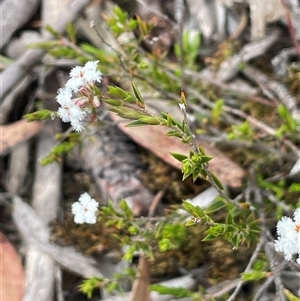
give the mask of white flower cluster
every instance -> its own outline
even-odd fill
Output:
[[[286,260],[291,260],[293,256],[298,254],[297,262],[300,266],[300,207],[294,213],[294,218],[292,219],[288,217],[284,217],[278,222],[277,226],[277,230],[278,238],[275,242],[275,250],[278,252],[283,252]]]
[[[87,223],[92,224],[96,223],[96,215],[97,209],[99,205],[88,193],[83,193],[80,197],[78,201],[72,204],[71,210],[74,216],[74,222],[78,224],[80,224]]]
[[[100,107],[100,102],[97,96],[95,96],[94,90],[94,86],[96,82],[100,83],[102,79],[102,74],[97,68],[99,61],[88,61],[84,67],[77,66],[72,69],[70,73],[70,78],[66,83],[65,87],[59,89],[56,99],[60,106],[58,113],[63,122],[70,122],[72,126],[75,131],[82,131],[84,128],[82,124],[83,119],[92,107]]]

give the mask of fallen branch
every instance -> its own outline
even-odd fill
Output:
[[[25,77],[39,60],[44,56],[45,50],[37,49],[31,49],[27,51],[11,65],[0,74],[1,89],[0,92],[0,103],[2,103],[3,99],[11,89],[13,89],[16,84]],[[58,32],[62,33],[68,23],[75,20],[83,10],[92,0],[75,0],[70,2],[70,5],[63,11],[55,24],[53,24],[53,28]],[[48,40],[52,38],[51,35],[47,33],[45,36],[45,40]]]
[[[40,0],[29,0],[25,1],[13,0],[6,0],[1,2],[0,7],[1,16],[0,21],[1,35],[0,44],[0,48],[7,44],[14,32],[27,22],[37,10]]]

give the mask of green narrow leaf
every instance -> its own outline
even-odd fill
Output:
[[[238,236],[236,235],[232,237],[231,242],[235,249],[236,248],[237,249],[240,242],[240,240]]]
[[[161,112],[162,117],[166,120],[168,119],[168,115],[170,114],[163,112]]]
[[[131,209],[128,205],[126,201],[127,200],[122,199],[120,203],[120,207],[126,215],[129,218],[133,218],[134,216],[134,215]]]
[[[108,92],[111,96],[112,95],[116,96],[122,99],[125,99],[128,95],[129,93],[125,91],[119,87],[115,86],[108,86]]]
[[[249,271],[251,272],[247,272],[241,273],[242,279],[244,281],[256,281],[261,279],[269,277],[268,276],[269,272],[263,271]]]
[[[167,126],[170,127],[173,125],[172,119],[170,114],[167,114]]]
[[[86,294],[89,298],[91,298],[94,290],[97,289],[99,289],[101,287],[101,283],[105,281],[106,279],[102,277],[93,277],[88,279],[87,279],[83,281],[81,285],[79,287],[79,291]]]
[[[138,105],[137,100],[132,94],[128,93],[126,97],[122,99],[124,100],[124,102],[136,105]]]
[[[182,181],[184,181],[190,176],[192,172],[190,171],[185,171],[183,174]]]
[[[133,19],[130,19],[128,23],[127,24],[128,28],[132,31],[136,28],[137,24],[137,21]]]
[[[149,30],[146,22],[143,20],[138,16],[137,17],[137,21],[139,29],[142,35],[142,36],[146,36],[149,32]]]
[[[300,301],[300,298],[294,295],[290,290],[286,289],[284,289],[284,293],[287,297],[289,301]]]
[[[224,190],[224,188],[220,181],[215,175],[215,174],[211,172],[210,174],[215,184],[222,190]]]
[[[52,41],[48,41],[42,42],[32,43],[29,45],[27,46],[30,48],[37,48],[41,49],[50,50],[56,47],[62,46],[61,45],[60,41],[56,40]]]
[[[199,176],[200,172],[201,171],[197,168],[195,168],[192,173],[192,178],[194,183],[195,182]]]
[[[126,22],[128,14],[119,6],[117,4],[113,10],[116,15],[121,23],[124,24]]]
[[[211,235],[213,234],[209,234],[203,238],[202,241],[210,241],[215,239],[219,236]]]
[[[206,163],[213,159],[213,157],[204,155],[202,156],[201,157],[201,161],[202,165],[204,163]]]
[[[189,157],[186,157],[188,156],[179,153],[170,153],[175,159],[181,162]]]
[[[229,211],[226,218],[226,224],[230,225],[234,225],[235,224],[233,216],[231,211]]]
[[[205,151],[203,147],[199,145],[199,147],[198,148],[201,155],[206,156],[206,155]]]
[[[140,117],[139,113],[131,109],[123,107],[117,107],[109,106],[108,109],[109,110],[117,114],[121,117],[125,119],[127,119],[138,120]]]
[[[159,284],[153,284],[155,285],[151,285],[150,288],[151,291],[155,291],[162,295],[172,295],[176,297],[177,298],[181,298],[188,297],[192,295],[192,292],[182,287],[169,287]]]
[[[116,213],[113,202],[110,198],[108,201],[107,207],[111,210],[111,211],[113,214]]]
[[[140,93],[136,85],[132,82],[132,86],[134,93],[135,96],[138,100],[140,104],[139,106],[145,107],[144,106],[144,102]]]
[[[45,28],[45,30],[52,34],[54,37],[59,39],[60,37],[61,39],[61,34],[57,31],[51,26],[50,25],[46,25]]]
[[[58,113],[56,111],[44,110],[40,110],[38,111],[24,115],[24,117],[27,121],[31,121],[44,120],[49,119],[53,117],[58,117]]]
[[[191,226],[195,225],[196,223],[191,219],[187,221],[184,225],[188,227]]]
[[[202,208],[196,205],[196,206],[191,203],[188,201],[183,201],[183,205],[182,203],[183,208],[189,212],[195,217],[202,219],[207,220],[207,216],[204,212]]]
[[[106,98],[101,99],[106,103],[112,106],[121,106],[122,104],[122,102],[120,100],[116,99]]]
[[[147,124],[139,120],[138,120],[131,122],[125,125],[127,126],[124,127],[130,127],[143,126],[147,125]]]
[[[171,130],[167,132],[166,135],[166,136],[171,137],[175,137],[182,138],[182,135],[179,131],[175,130]]]
[[[150,261],[154,261],[154,256],[152,248],[150,244],[149,244],[145,246],[144,251],[145,255],[148,256],[148,257]]]
[[[160,119],[154,116],[143,116],[139,118],[140,121],[146,123],[144,124],[153,125],[160,125],[165,122],[163,119]]]
[[[136,252],[136,247],[132,245],[133,246],[130,246],[126,252],[123,257],[124,260],[131,262],[133,258],[134,254],[135,250]]]
[[[223,200],[217,200],[215,201],[208,207],[203,211],[207,214],[209,214],[219,210],[227,205],[226,204]]]
[[[73,23],[72,22],[68,22],[66,29],[66,31],[70,40],[72,43],[76,43],[76,30]]]

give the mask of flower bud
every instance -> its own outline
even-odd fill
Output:
[[[82,97],[74,99],[75,103],[78,107],[82,109],[83,108],[87,106],[88,104],[88,98],[86,97]]]
[[[93,107],[96,108],[100,107],[101,102],[100,104],[100,98],[99,100],[98,96],[94,96],[92,102]]]
[[[81,88],[80,86],[79,92],[84,96],[88,98],[90,97],[91,93],[90,89],[86,86],[82,86]]]

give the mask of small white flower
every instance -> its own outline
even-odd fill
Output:
[[[58,113],[63,122],[71,122],[72,128],[76,131],[80,131],[84,129],[84,128],[81,124],[81,122],[84,118],[86,116],[87,112],[83,110],[78,106],[74,100],[70,98],[69,90],[68,88],[64,88],[59,90],[59,93],[57,97],[57,100],[61,105],[58,110]]]
[[[299,227],[300,223],[300,208],[298,208],[294,213],[294,220],[295,222]],[[298,232],[299,234],[300,230],[298,227]]]
[[[66,88],[60,88],[58,91],[58,95],[56,97],[56,101],[62,106],[68,106],[70,104],[72,97],[72,91],[70,89]]]
[[[82,77],[71,77],[67,82],[65,86],[66,88],[70,89],[73,93],[77,93],[83,85],[85,85],[86,82],[85,81]]]
[[[72,206],[71,210],[74,216],[74,222],[78,224],[87,223],[92,224],[96,223],[96,215],[97,209],[99,205],[88,193],[84,193],[80,196],[78,201],[72,204]]]
[[[83,67],[81,66],[75,66],[75,67],[71,69],[70,74],[69,74],[71,78],[74,78],[83,77],[84,73],[83,72]]]
[[[64,123],[65,122],[70,122],[71,120],[70,111],[69,107],[65,106],[58,108],[58,114]]]
[[[99,61],[90,61],[86,63],[83,69],[84,69],[85,76],[84,76],[88,83],[91,82],[98,82],[100,83],[102,79],[102,74],[97,68]]]
[[[71,71],[70,73],[70,77],[71,77],[67,83],[66,86],[70,87],[74,92],[77,92],[80,87],[86,85],[91,84],[95,84],[93,83],[98,82],[100,83],[102,79],[102,73],[97,69],[98,63],[100,61],[90,61],[86,63],[84,67],[78,66],[74,67]]]
[[[294,213],[294,218],[292,219],[288,217],[284,217],[278,222],[277,226],[277,230],[278,238],[275,242],[275,250],[278,252],[283,252],[286,260],[291,260],[293,256],[298,254],[298,258],[297,261],[300,265],[300,207]]]
[[[71,120],[71,124],[73,128],[76,132],[80,132],[84,130],[84,127],[79,119],[73,119],[75,120]]]
[[[186,110],[185,104],[184,103],[180,103],[178,104],[181,112],[185,112]]]

